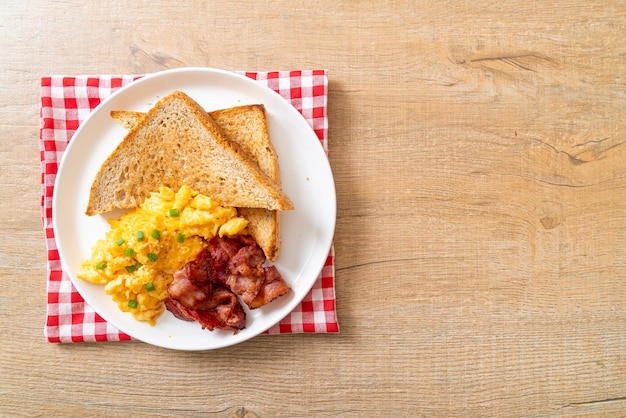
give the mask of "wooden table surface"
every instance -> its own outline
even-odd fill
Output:
[[[0,158],[1,170],[0,311],[0,416],[249,416],[276,417],[626,415],[626,98],[626,4],[622,2],[433,1],[309,2],[273,1],[92,2],[30,0],[0,10]],[[52,74],[140,74],[184,66],[205,66],[232,70],[329,69],[329,150],[337,188],[338,210],[335,240],[337,309],[341,334],[262,336],[229,348],[205,352],[177,352],[137,342],[52,344],[44,340],[46,252],[40,212],[39,77]]]

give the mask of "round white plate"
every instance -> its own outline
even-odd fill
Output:
[[[321,271],[332,243],[336,218],[336,197],[333,177],[329,163],[317,136],[303,117],[293,106],[274,91],[245,76],[222,70],[203,68],[181,68],[148,75],[122,88],[99,105],[79,127],[65,152],[57,175],[52,204],[55,235],[62,264],[79,293],[103,318],[133,338],[161,347],[183,350],[204,350],[220,348],[243,342],[267,330],[286,316],[298,305],[314,284]],[[275,264],[293,291],[260,309],[247,312],[247,327],[234,336],[232,332],[202,330],[197,323],[178,320],[167,311],[159,318],[155,326],[134,320],[131,315],[120,311],[101,285],[92,284],[76,278],[82,261],[90,257],[92,248],[96,241],[104,236],[109,227],[104,215],[90,217],[85,215],[91,184],[100,166],[121,141],[126,131],[112,120],[109,114],[112,109],[148,111],[159,99],[178,89],[189,95],[208,111],[240,105],[260,103],[264,104],[268,115],[271,139],[278,154],[283,188],[293,201],[296,209],[281,213],[282,252]]]

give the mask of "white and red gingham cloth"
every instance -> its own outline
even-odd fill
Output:
[[[47,316],[44,333],[48,341],[60,343],[128,340],[133,339],[105,321],[81,297],[62,268],[56,244],[52,221],[52,199],[55,180],[59,164],[66,147],[79,125],[99,103],[118,89],[142,77],[137,75],[115,76],[72,76],[55,75],[41,78],[41,98],[40,153],[42,173],[42,217],[47,246]],[[324,149],[328,154],[328,137],[327,101],[328,81],[326,70],[298,70],[300,71],[238,72],[276,91],[292,104],[307,120],[319,138]],[[335,307],[334,245],[330,251],[322,271],[312,289],[298,306],[280,322],[264,333],[269,334],[310,333],[316,332],[329,333],[339,333]]]

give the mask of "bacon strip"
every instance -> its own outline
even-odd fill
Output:
[[[245,328],[245,312],[240,304],[236,304],[231,307],[223,306],[215,310],[196,310],[186,307],[174,299],[170,298],[165,301],[166,308],[178,318],[187,321],[196,321],[201,325],[203,329],[207,329],[211,331],[218,329],[232,330],[235,334],[240,330]]]
[[[250,236],[239,235],[233,238],[215,237],[209,240],[208,247],[202,250],[193,261],[188,263],[174,274],[174,279],[168,287],[169,298],[165,305],[178,319],[198,321],[205,328],[210,330],[223,329],[237,331],[245,327],[245,313],[236,295],[251,309],[256,309],[289,292],[290,289],[278,271],[274,266],[266,266],[267,260],[262,250]]]
[[[210,264],[215,273],[215,281],[228,288],[240,297],[242,301],[252,309],[260,308],[278,297],[287,293],[290,289],[274,265],[265,267],[267,260],[262,250],[251,237],[239,235],[232,238],[223,238],[215,237],[209,240],[209,252],[202,255],[211,258]]]
[[[254,244],[248,245],[244,245],[238,240],[227,238],[212,238],[209,242],[210,251],[209,255],[212,259],[211,265],[216,273],[216,281],[241,297],[241,299],[246,305],[250,305],[256,296],[263,284],[265,279],[265,275],[263,265],[266,259],[264,254],[258,245]],[[228,252],[229,258],[224,256]]]
[[[288,293],[290,289],[278,271],[274,266],[272,266],[265,269],[265,280],[263,285],[252,302],[247,304],[251,309],[255,309],[261,307],[279,297]]]

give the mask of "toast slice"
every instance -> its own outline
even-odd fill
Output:
[[[293,203],[280,187],[264,173],[250,156],[235,143],[226,139],[224,134],[215,121],[192,99],[182,92],[176,91],[161,99],[127,134],[124,139],[103,164],[93,182],[86,213],[92,215],[109,211],[118,208],[130,208],[138,206],[150,193],[163,185],[176,189],[186,184],[200,193],[213,197],[221,204],[228,206],[262,208],[274,210],[289,210],[294,208]]]
[[[221,129],[227,139],[236,143],[246,152],[250,155],[264,173],[277,184],[280,185],[280,176],[278,159],[269,136],[268,124],[264,106],[260,105],[245,105],[209,112],[209,114]],[[280,252],[280,226],[279,211],[260,208],[248,208],[240,207],[237,212],[249,221],[248,232],[254,238],[270,261],[276,261]],[[130,130],[139,123],[146,114],[142,112],[123,110],[115,110],[110,113],[112,118],[126,129]]]
[[[271,180],[280,185],[280,176],[278,159],[270,138],[265,108],[261,105],[252,105],[235,107],[216,111],[209,113],[229,139],[238,144],[254,159],[260,168]],[[259,208],[238,207],[239,214],[249,220],[248,233],[254,238],[270,261],[275,261],[278,257],[280,250],[280,216],[278,211]]]

